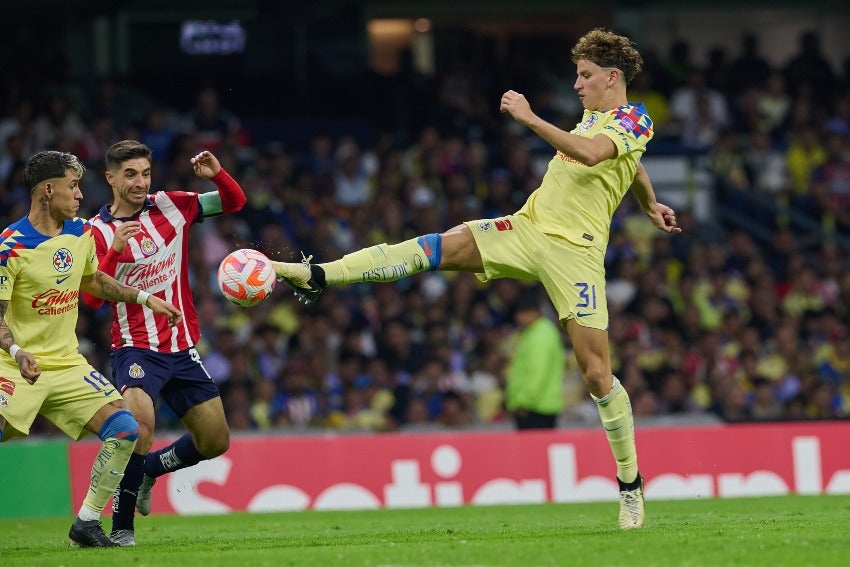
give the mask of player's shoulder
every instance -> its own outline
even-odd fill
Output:
[[[82,236],[91,234],[92,226],[91,222],[87,219],[78,217],[64,221],[63,233],[75,236]]]
[[[631,102],[609,111],[609,115],[612,121],[623,127],[626,131],[631,131],[635,130],[637,126],[652,128],[652,121],[644,105],[638,102]]]
[[[647,141],[653,137],[653,123],[642,103],[628,103],[619,107],[613,109],[607,113],[608,117],[606,128],[610,128],[617,131],[624,132],[634,137],[634,139]]]
[[[0,266],[6,266],[7,262],[10,257],[15,256],[23,249],[31,247],[33,245],[27,242],[32,238],[34,231],[25,217],[11,224],[0,232]]]

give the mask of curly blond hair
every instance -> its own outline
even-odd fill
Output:
[[[581,37],[571,51],[571,57],[574,64],[580,60],[588,60],[602,67],[611,67],[619,69],[623,74],[627,84],[642,70],[643,60],[632,41],[626,37],[602,28],[596,28]]]

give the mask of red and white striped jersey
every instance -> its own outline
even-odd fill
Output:
[[[202,221],[202,210],[199,204],[198,193],[175,191],[165,192],[161,191],[150,194],[142,211],[137,215],[127,218],[114,218],[105,204],[91,221],[98,259],[102,262],[112,245],[115,231],[123,222],[137,220],[141,222],[141,232],[129,242],[117,259],[117,265],[113,277],[121,283],[146,291],[176,306],[183,314],[182,324],[170,328],[166,317],[156,316],[148,307],[133,303],[112,303],[113,320],[111,345],[113,349],[130,346],[162,352],[178,352],[193,347],[200,338],[200,328],[189,284],[188,254],[188,233],[192,223]]]

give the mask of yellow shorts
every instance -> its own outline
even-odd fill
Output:
[[[481,255],[485,272],[477,276],[483,281],[500,278],[531,279],[542,283],[562,322],[573,319],[581,326],[604,330],[608,328],[608,314],[605,284],[604,251],[594,246],[580,246],[560,237],[543,234],[527,217],[520,215],[511,215],[506,217],[469,221],[464,223],[470,228]]]
[[[87,363],[67,368],[48,370],[43,369],[37,381],[31,385],[22,378],[17,365],[2,359],[0,363],[0,414],[7,422],[3,438],[29,435],[30,427],[39,413],[58,427],[73,440],[80,440],[88,434],[84,427],[101,407],[110,402],[122,399],[121,395],[105,377]]]

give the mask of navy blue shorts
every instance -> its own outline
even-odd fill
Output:
[[[172,409],[178,418],[182,418],[189,409],[206,401],[220,396],[219,390],[203,366],[199,353],[193,348],[176,353],[162,353],[136,347],[125,347],[112,351],[110,356],[114,382],[122,393],[129,387],[140,387],[156,402],[159,397]]]

